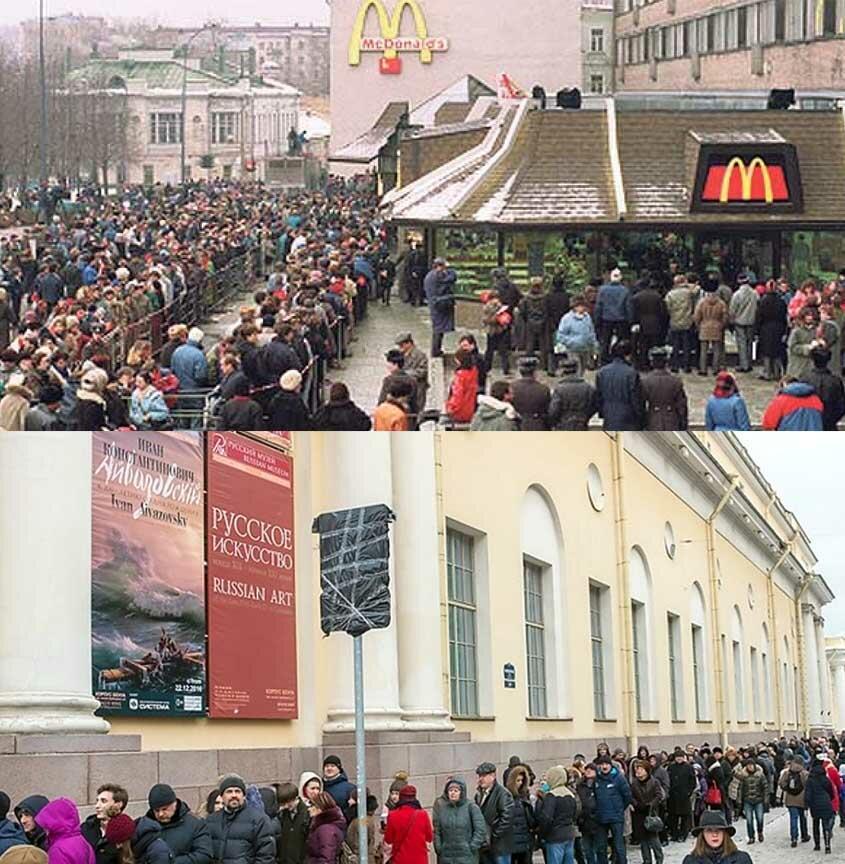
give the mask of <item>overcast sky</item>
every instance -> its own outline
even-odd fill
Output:
[[[135,0],[131,3],[121,0],[45,0],[45,15],[58,15],[69,13],[110,17],[121,15],[132,18],[155,18],[159,23],[180,26],[198,25],[209,19],[224,19],[234,24],[251,24],[257,22],[276,25],[299,23],[329,24],[329,6],[325,0],[239,0],[236,4],[228,0],[179,0],[178,4],[169,0]],[[21,20],[36,17],[38,13],[38,0],[25,0],[17,2],[0,2],[0,25],[16,24]]]
[[[824,609],[826,635],[845,635],[845,533],[842,529],[842,505],[845,493],[845,433],[787,433],[777,434],[756,432],[739,434],[742,442],[778,495],[786,508],[794,513],[810,539],[814,551],[819,561],[817,569],[838,597]]]

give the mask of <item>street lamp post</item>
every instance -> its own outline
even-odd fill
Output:
[[[41,122],[40,127],[40,180],[42,184],[46,182],[48,178],[47,158],[48,132],[45,60],[44,29],[44,0],[39,0],[39,51],[40,99]]]
[[[191,35],[183,47],[183,73],[181,95],[181,170],[180,175],[182,185],[186,180],[186,149],[187,121],[186,115],[187,111],[187,83],[188,61],[188,51],[190,46],[197,37],[207,30],[212,30],[216,28],[217,24],[210,24],[202,27]]]

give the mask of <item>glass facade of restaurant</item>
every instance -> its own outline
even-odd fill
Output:
[[[459,292],[465,295],[476,295],[490,287],[492,269],[505,266],[512,280],[524,287],[533,275],[549,278],[561,272],[570,290],[577,290],[593,279],[600,279],[612,266],[620,266],[628,279],[646,271],[663,274],[669,283],[672,274],[692,270],[703,273],[712,268],[719,269],[730,283],[741,270],[750,270],[760,280],[783,275],[797,284],[811,277],[821,281],[831,281],[845,264],[845,231],[737,226],[704,226],[683,230],[648,230],[638,229],[609,231],[521,230],[499,230],[482,227],[429,229],[427,236],[431,257],[444,256],[457,271]]]

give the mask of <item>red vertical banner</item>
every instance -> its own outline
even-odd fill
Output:
[[[291,456],[249,438],[233,433],[209,433],[207,440],[207,582],[209,714],[213,718],[285,719],[298,717],[294,540],[293,464]]]

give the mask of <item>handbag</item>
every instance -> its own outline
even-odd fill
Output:
[[[721,806],[722,802],[722,797],[720,788],[713,782],[708,788],[704,798],[705,804],[712,806]]]
[[[658,816],[651,814],[644,818],[644,828],[647,833],[661,833],[664,829],[664,824],[662,819]]]

